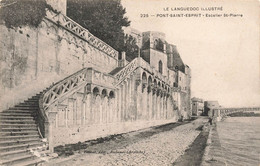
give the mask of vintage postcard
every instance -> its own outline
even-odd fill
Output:
[[[205,0],[53,0],[0,0],[0,165],[7,166],[15,165],[20,166],[35,165],[52,166],[91,165],[95,166],[120,165],[155,166],[159,165],[194,166],[245,165],[260,166],[260,46],[260,15],[259,0],[223,0],[219,1]]]

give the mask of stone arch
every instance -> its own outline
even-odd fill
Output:
[[[154,87],[157,87],[157,82],[155,78],[153,82],[154,83]]]
[[[159,40],[157,39],[155,39],[153,45],[154,48],[156,48],[159,43]]]
[[[93,88],[93,92],[92,90],[94,96],[100,95],[100,91],[98,87]]]
[[[147,77],[146,72],[143,72],[142,75],[142,92],[144,92],[144,90],[146,87],[147,81]]]
[[[158,88],[161,88],[161,83],[162,82],[158,81]]]
[[[153,82],[153,88],[154,86],[153,91],[153,95],[156,94],[157,81],[155,78]]]
[[[163,71],[163,64],[161,60],[158,62],[158,69],[159,73],[161,73],[162,75]]]
[[[110,99],[115,98],[115,94],[114,91],[110,91],[109,94],[109,98],[112,98]]]
[[[103,98],[107,96],[107,90],[105,89],[103,89],[101,93],[101,94]]]
[[[160,94],[161,93],[159,89],[158,89],[156,94],[157,94],[158,97]]]
[[[142,83],[147,83],[147,76],[146,72],[143,72],[142,75]]]
[[[150,75],[148,78],[148,87],[147,92],[150,93],[152,89],[152,85],[153,81],[152,83],[152,77]]]

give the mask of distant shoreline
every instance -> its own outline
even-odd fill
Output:
[[[238,113],[234,113],[230,115],[228,116],[230,117],[260,117],[260,111],[259,113],[251,112],[236,112]]]

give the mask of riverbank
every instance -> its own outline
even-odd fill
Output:
[[[260,164],[259,158],[260,150],[260,142],[259,138],[260,136],[259,132],[260,128],[260,117],[250,116],[241,116],[241,114],[237,114],[240,116],[231,117],[227,117],[221,121],[214,124],[212,126],[209,133],[209,137],[207,143],[207,147],[206,147],[201,166],[226,166],[224,165],[237,166],[250,165],[254,166]]]
[[[206,145],[207,147],[207,142],[209,134],[211,127],[208,122],[207,124],[202,125],[195,130],[197,130],[201,131],[194,141],[189,147],[189,148],[185,150],[185,153],[176,160],[173,164],[175,166],[196,166],[201,165],[203,156],[205,151]]]
[[[222,149],[219,137],[217,130],[217,123],[213,123],[210,127],[208,137],[206,144],[206,146],[202,159],[201,166],[226,166],[225,161],[223,161],[223,149]]]
[[[73,151],[74,155],[67,157],[64,155],[45,164],[46,165],[94,165],[162,165],[172,165],[173,162],[182,155],[185,154],[185,150],[190,146],[201,132],[199,129],[202,125],[206,124],[208,120],[205,116],[197,119],[193,121],[179,122],[150,128],[133,132],[123,134],[119,136],[115,136],[112,138],[96,144],[89,145],[83,150]]]

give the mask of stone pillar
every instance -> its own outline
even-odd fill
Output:
[[[128,93],[127,102],[127,116],[129,121],[131,121],[132,117],[131,116],[131,104],[132,100],[131,91],[131,78],[129,78],[128,81],[127,85],[128,83],[128,88],[127,88],[128,90],[127,95]]]
[[[143,87],[142,92],[142,101],[144,102],[141,103],[142,107],[142,111],[141,109],[142,113],[141,112],[142,116],[142,120],[145,120],[147,117],[147,90],[146,83],[143,83],[142,86],[143,86],[142,89]]]
[[[156,119],[160,119],[160,95],[157,95],[156,98]],[[157,93],[159,93],[158,91]]]
[[[141,80],[136,80],[136,92],[137,102],[136,100],[137,105],[136,112],[137,110],[136,115],[137,118],[135,119],[139,120],[140,119],[141,105],[142,104],[141,101],[141,92],[142,94]]]
[[[121,89],[119,89],[121,88],[117,89],[117,97],[116,95],[117,99],[117,109],[116,118],[116,122],[119,122],[120,120],[121,105]]]
[[[121,104],[122,102],[121,107],[121,120],[122,122],[125,121],[124,116],[125,112],[124,114],[125,110],[125,86],[124,82],[122,82],[123,86],[122,84],[121,95]]]
[[[83,100],[82,101],[83,104],[82,109],[82,123],[80,124],[85,125],[86,119],[85,121],[85,117],[86,113],[85,114],[86,108],[86,103],[85,99]]]
[[[56,121],[57,111],[52,111],[48,112],[48,114],[49,126],[48,124],[49,128],[49,131],[48,136],[49,148],[50,152],[52,152],[53,154],[54,150],[53,136],[54,132],[53,134],[53,129],[56,125]]]
[[[155,119],[156,119],[156,89],[153,89],[152,100],[152,118]]]
[[[91,108],[92,110],[91,101],[91,94],[89,94],[91,93],[87,94],[85,104],[86,102],[85,111],[85,124],[88,124],[91,120]]]
[[[135,95],[134,90],[134,85],[135,81],[134,80],[134,76],[132,75],[130,76],[129,89],[129,96],[130,94],[129,101],[129,114],[132,122],[133,121],[134,121],[135,116],[134,115],[134,99]]]
[[[129,98],[128,94],[129,96],[128,89],[128,80],[127,78],[124,84],[126,85],[124,85],[125,87],[124,91],[125,95],[125,99],[123,100],[125,100],[124,105],[124,120],[127,121],[128,121],[128,106]]]
[[[151,86],[150,86],[146,89],[148,89],[147,92],[147,120],[150,120],[151,118],[151,110],[152,106],[151,97],[152,91],[151,90]]]

